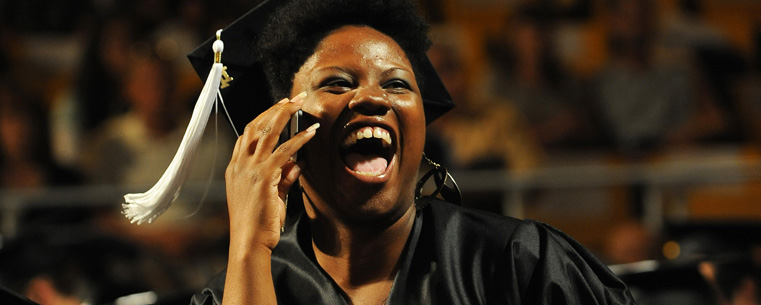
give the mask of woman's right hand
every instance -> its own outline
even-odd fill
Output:
[[[291,99],[283,99],[258,116],[246,126],[244,133],[238,139],[225,175],[228,207],[230,219],[230,241],[231,253],[243,254],[254,247],[264,246],[271,251],[279,241],[281,229],[285,219],[285,197],[300,175],[300,166],[289,158],[314,136],[318,123],[278,146],[279,136],[293,114],[301,108],[306,93],[302,93]]]

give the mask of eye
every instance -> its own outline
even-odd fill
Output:
[[[340,93],[345,92],[351,89],[354,85],[350,80],[340,77],[331,77],[324,80],[320,85],[320,87],[325,89],[330,92],[336,93]]]
[[[384,84],[383,88],[392,90],[397,91],[405,91],[410,89],[410,87],[409,83],[401,79],[392,79]]]

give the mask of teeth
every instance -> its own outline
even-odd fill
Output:
[[[353,145],[359,140],[366,138],[375,138],[383,140],[383,147],[387,147],[391,145],[392,142],[389,131],[379,127],[365,127],[360,129],[353,133],[349,134],[343,143],[343,147],[347,147]]]

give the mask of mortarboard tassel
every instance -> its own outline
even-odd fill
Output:
[[[221,62],[221,56],[224,46],[220,38],[222,30],[218,30],[216,34],[217,38],[212,47],[215,55],[214,62],[194,109],[187,129],[176,154],[170,164],[157,183],[145,193],[132,193],[124,195],[123,214],[133,223],[141,224],[146,222],[150,223],[170,207],[172,203],[177,197],[182,186],[189,175],[193,163],[192,161],[199,145],[215,101],[219,91],[220,83],[224,68]]]

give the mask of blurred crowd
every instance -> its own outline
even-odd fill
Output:
[[[635,161],[671,150],[727,144],[761,149],[761,18],[747,21],[745,44],[705,19],[706,7],[722,1],[672,0],[669,12],[662,11],[663,3],[654,0],[494,1],[425,0],[420,2],[432,25],[433,47],[428,54],[458,106],[429,127],[426,154],[452,170],[499,169],[518,173],[560,162],[567,154],[585,154]],[[113,184],[137,192],[155,182],[173,158],[202,84],[185,55],[260,1],[252,0],[213,1],[209,0],[62,0],[0,1],[0,192]],[[10,209],[0,209],[0,221],[16,220],[9,236],[7,223],[0,225],[0,284],[43,304],[108,304],[123,296],[153,290],[159,304],[187,303],[186,296],[224,265],[226,218],[223,202],[181,202],[151,228],[132,226],[118,214],[118,197],[111,205],[66,207],[52,202],[8,216]],[[664,258],[657,246],[666,232],[651,232],[639,220],[636,208],[609,230],[597,252],[611,265]],[[190,180],[221,180],[235,138],[222,114],[217,127],[210,123]],[[694,269],[717,301],[704,304],[737,304],[733,293],[759,294],[758,253],[743,258],[731,285],[715,282],[719,263]],[[502,12],[479,23],[460,16],[456,12],[478,4]],[[761,6],[752,1],[735,1],[760,14]],[[203,217],[188,217],[201,208]],[[501,200],[487,195],[476,200]],[[637,194],[636,185],[626,192]],[[755,249],[745,243],[742,250]]]
[[[558,152],[598,150],[617,154],[625,158],[636,158],[671,149],[725,143],[758,145],[758,81],[761,58],[761,21],[751,19],[747,39],[752,45],[751,49],[740,48],[720,29],[703,20],[703,0],[663,1],[610,1],[571,1],[574,6],[554,1],[535,1],[513,6],[496,30],[485,30],[476,56],[465,54],[474,51],[465,26],[444,21],[435,29],[432,59],[441,72],[459,108],[433,128],[448,145],[450,162],[455,167],[472,168],[487,164],[518,170],[538,166]],[[674,8],[666,13],[658,10],[665,2],[674,3]],[[483,57],[479,68],[473,68],[467,59]],[[484,121],[495,124],[486,127]]]
[[[172,159],[180,143],[202,84],[186,59],[186,54],[253,5],[245,1],[229,1],[222,6],[206,0],[151,1],[0,1],[0,150],[0,190],[26,192],[54,187],[118,186],[125,191],[141,192],[157,181]],[[68,205],[55,202],[57,198],[47,198],[33,206],[12,210],[6,201],[1,213],[4,230],[0,244],[0,281],[2,285],[41,304],[111,304],[121,297],[121,304],[187,304],[191,292],[224,266],[226,218],[223,203],[181,199],[164,217],[150,226],[132,226],[119,212],[119,195],[103,204],[94,204],[94,200]],[[212,119],[203,140],[189,181],[221,180],[234,137],[222,116],[218,128]]]

